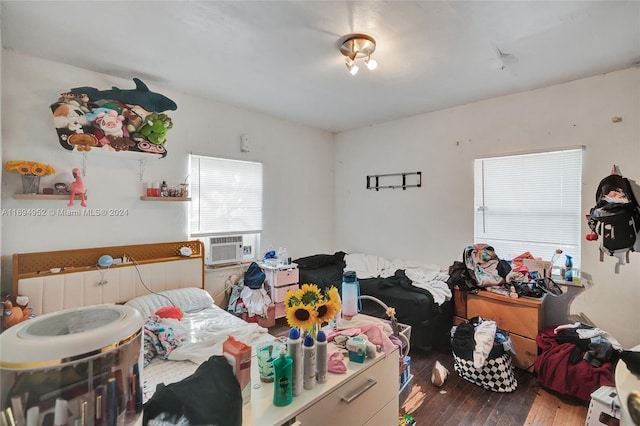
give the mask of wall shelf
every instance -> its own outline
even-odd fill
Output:
[[[70,195],[60,194],[13,194],[13,198],[17,199],[36,200],[69,200]],[[73,198],[76,200],[80,200],[80,195],[77,195]],[[89,199],[85,194],[85,200]]]
[[[191,201],[190,197],[185,198],[183,197],[161,197],[145,196],[141,196],[140,199],[144,201]]]
[[[421,172],[406,172],[402,173],[369,175],[366,178],[366,188],[371,190],[392,189],[400,188],[404,190],[408,188],[417,188],[421,187]],[[388,183],[386,185],[382,183]]]

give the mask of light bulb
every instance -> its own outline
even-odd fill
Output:
[[[365,63],[369,70],[375,70],[377,67],[377,61],[369,57],[365,62]]]
[[[348,66],[350,74],[355,76],[358,72],[359,71],[359,67],[357,65],[353,64],[354,65]]]

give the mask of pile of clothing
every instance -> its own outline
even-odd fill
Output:
[[[583,323],[578,322],[571,324],[547,327],[538,334],[536,338],[537,344],[541,351],[540,355],[535,359],[534,370],[537,375],[537,382],[548,389],[567,395],[572,395],[586,402],[590,401],[592,392],[603,386],[615,386],[613,366],[621,348],[619,343],[604,330]]]
[[[242,278],[232,288],[227,310],[234,315],[241,316],[244,312],[250,317],[260,316],[267,317],[268,312],[268,308],[271,303],[271,299],[264,287],[264,283],[266,278],[265,274],[256,262],[252,262]]]

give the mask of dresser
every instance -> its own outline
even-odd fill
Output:
[[[538,353],[536,338],[539,331],[543,328],[544,316],[544,308],[545,296],[539,299],[526,297],[512,298],[491,292],[482,290],[476,293],[470,292],[463,292],[456,289],[454,293],[454,324],[459,324],[466,320],[477,316],[495,321],[499,328],[509,333],[516,355],[511,359],[514,366],[524,370],[533,371],[533,365]]]
[[[273,383],[260,383],[256,362],[252,362],[252,377],[251,401],[243,407],[243,425],[276,426],[283,425],[312,426],[316,425],[347,426],[361,425],[374,426],[392,426],[398,424],[399,406],[398,383],[399,353],[397,348],[387,355],[380,353],[373,359],[365,359],[364,363],[351,362],[346,357],[347,374],[328,374],[326,383],[316,383],[313,389],[303,391],[299,396],[295,396],[291,404],[283,407],[273,406]],[[334,351],[332,342],[328,352]]]

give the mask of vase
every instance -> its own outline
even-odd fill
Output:
[[[38,194],[39,192],[40,180],[40,176],[30,175],[22,175],[22,179],[23,193],[26,194]]]

